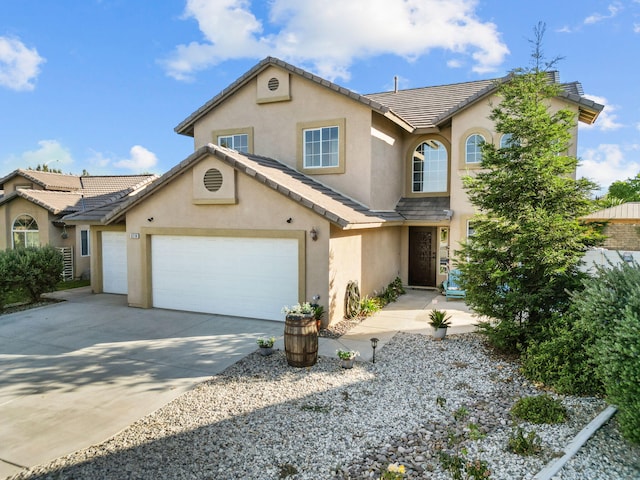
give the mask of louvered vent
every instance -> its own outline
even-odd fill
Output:
[[[204,178],[204,184],[206,189],[211,192],[217,192],[221,187],[223,182],[223,178],[222,173],[217,169],[213,168],[206,171]]]
[[[279,87],[279,81],[277,78],[273,77],[268,81],[268,89],[271,91],[276,91]]]

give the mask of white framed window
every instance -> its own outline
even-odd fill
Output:
[[[35,219],[29,215],[23,214],[16,218],[12,226],[12,234],[13,248],[22,248],[26,247],[39,246],[40,243],[39,238],[39,228]]]
[[[440,142],[436,140],[427,140],[419,145],[414,151],[412,159],[412,193],[444,193],[448,191],[448,155],[446,147]]]
[[[217,139],[218,145],[224,147],[235,150],[241,153],[249,153],[249,134],[232,134],[230,135],[219,135]]]
[[[474,236],[475,232],[475,226],[473,221],[469,220],[467,220],[466,225],[466,238],[468,239]]]
[[[468,164],[478,164],[482,162],[482,151],[481,147],[482,143],[486,141],[482,135],[478,134],[471,134],[467,139],[465,143],[465,162]]]
[[[303,149],[304,168],[331,168],[339,166],[340,146],[340,130],[339,126],[329,126],[325,127],[304,129],[303,134],[304,138]]]
[[[81,256],[85,257],[86,256],[90,256],[90,239],[89,230],[84,230],[84,229],[80,231],[81,252]]]

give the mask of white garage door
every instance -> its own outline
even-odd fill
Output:
[[[152,291],[154,307],[285,321],[281,311],[283,306],[298,303],[298,240],[292,239],[180,236],[152,236]]]
[[[126,236],[126,232],[102,232],[102,257],[103,289],[104,293],[128,294],[127,271]]]

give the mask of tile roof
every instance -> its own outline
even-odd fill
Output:
[[[640,220],[640,202],[629,202],[595,212],[580,218],[584,220],[602,221],[629,220]]]
[[[313,74],[274,57],[267,57],[210,100],[175,127],[175,132],[193,137],[195,123],[214,109],[268,67],[277,66],[361,103],[396,123],[409,132],[420,128],[425,129],[434,128],[447,121],[455,114],[470,105],[494,92],[499,84],[511,78],[512,74],[501,78],[473,81],[454,84],[435,86],[362,95]],[[579,120],[589,124],[594,122],[603,106],[585,98],[579,81],[562,84],[563,91],[561,96],[579,105]],[[550,81],[559,83],[558,72],[553,71],[548,73]]]
[[[42,185],[41,181],[46,180],[46,190],[20,189],[0,198],[0,205],[9,202],[17,197],[23,198],[36,204],[56,215],[73,212],[77,212],[113,202],[119,198],[135,193],[157,178],[157,175],[92,176],[80,176],[53,174],[46,172],[35,172],[36,176],[31,174],[35,171],[18,170],[7,176],[5,180],[20,175],[33,181],[38,180],[38,184]],[[71,179],[77,180],[77,188],[64,190],[72,185]],[[66,177],[65,181],[69,180],[66,186],[60,187],[63,182],[60,177]],[[59,177],[57,182],[53,176]]]
[[[105,216],[98,211],[92,220],[106,224],[119,221],[127,211],[146,197],[170,182],[171,180],[209,155],[213,156],[268,187],[304,206],[342,228],[349,228],[402,222],[404,218],[396,212],[376,212],[320,183],[313,179],[273,159],[254,155],[244,155],[235,151],[211,144],[202,147],[138,194],[112,208]],[[75,215],[69,219],[75,221],[80,217]]]
[[[401,198],[396,207],[396,211],[408,221],[447,221],[451,219],[450,207],[450,197],[418,197],[416,198]]]
[[[437,126],[437,119],[442,115],[458,106],[470,98],[482,93],[486,93],[495,87],[496,80],[482,80],[448,85],[436,86],[369,94],[365,96],[388,107],[408,122],[417,128],[431,128]]]
[[[33,170],[19,169],[12,172],[0,180],[0,186],[16,176],[21,176],[25,178],[47,190],[68,191],[78,190],[81,188],[80,177],[76,175],[54,173],[50,172],[44,172]]]

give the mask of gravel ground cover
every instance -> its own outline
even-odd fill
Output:
[[[456,453],[447,440],[451,434],[481,439],[468,439],[459,445],[469,452],[462,459],[486,461],[492,479],[530,479],[607,405],[599,398],[561,397],[569,413],[569,421],[558,425],[519,425],[527,431],[534,430],[542,440],[542,453],[525,457],[506,452],[506,444],[516,427],[508,412],[517,398],[542,393],[520,376],[516,365],[490,355],[477,334],[451,336],[442,342],[417,334],[399,333],[376,354],[376,363],[358,362],[352,370],[341,369],[337,358],[321,357],[313,368],[289,368],[283,351],[264,358],[256,352],[105,442],[18,474],[14,479],[213,479],[225,478],[252,479],[377,479],[389,463],[399,462],[406,467],[406,478],[444,479],[453,478],[440,467],[439,450]],[[640,479],[640,449],[622,440],[613,421],[594,436],[581,452],[555,477],[559,479]],[[453,412],[463,407],[469,412],[462,422],[454,420]]]

